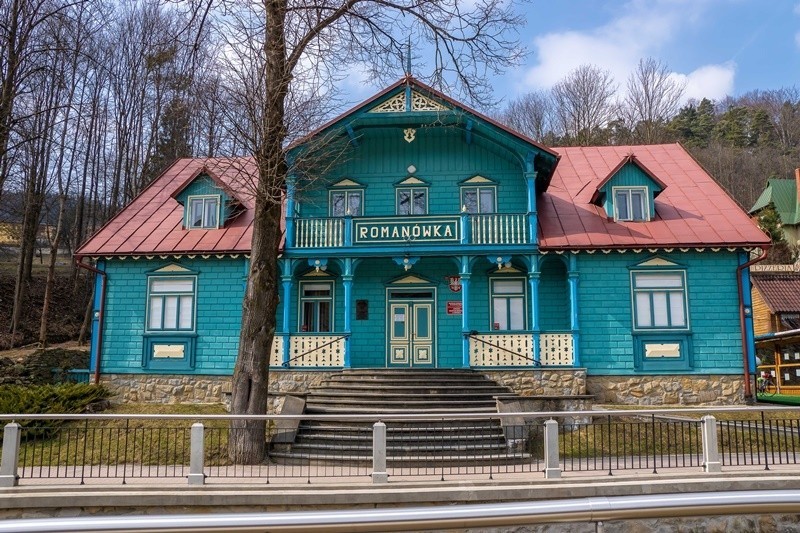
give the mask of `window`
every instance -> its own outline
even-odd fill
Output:
[[[660,330],[669,329],[688,330],[688,321],[686,299],[685,272],[675,272],[632,272],[632,276],[634,311],[634,328],[640,330]]]
[[[462,208],[465,208],[465,212],[472,214],[494,213],[496,211],[495,194],[495,187],[462,187],[461,192]]]
[[[191,229],[214,229],[218,228],[219,212],[220,200],[219,196],[203,196],[201,197],[196,196],[188,198],[189,210],[189,214],[187,227]]]
[[[148,283],[147,331],[193,331],[194,327],[195,303],[195,278],[154,277],[150,277]]]
[[[397,188],[397,215],[423,215],[427,214],[428,207],[427,202],[427,188]]]
[[[643,187],[631,188],[621,188],[613,188],[615,220],[622,221],[645,221],[649,219],[649,212],[647,202],[647,189]]]
[[[329,332],[333,331],[332,322],[333,294],[333,282],[318,282],[301,282],[300,287],[300,331],[305,332]]]
[[[362,215],[362,190],[343,190],[341,191],[331,191],[330,196],[330,206],[331,216],[340,217],[347,215],[358,216]]]
[[[492,322],[492,330],[501,331],[517,331],[525,329],[525,284],[523,279],[492,279],[491,284]]]

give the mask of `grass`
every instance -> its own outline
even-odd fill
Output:
[[[771,396],[767,395],[758,395],[758,401],[761,402],[773,404],[778,404],[796,406],[800,406],[800,395],[776,394]]]

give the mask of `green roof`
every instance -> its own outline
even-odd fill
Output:
[[[749,212],[753,214],[765,208],[772,202],[780,217],[783,224],[797,225],[800,221],[798,217],[800,213],[798,207],[797,184],[794,179],[787,179],[769,178],[766,187]]]

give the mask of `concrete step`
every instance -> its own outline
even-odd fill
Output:
[[[444,406],[434,407],[415,407],[411,409],[408,407],[391,407],[354,405],[318,404],[309,401],[306,405],[305,412],[311,414],[397,414],[401,413],[406,414],[412,412],[416,414],[429,414],[444,415],[445,417],[454,416],[463,413],[496,413],[496,408],[494,405],[485,407],[477,406],[461,408]]]
[[[528,464],[536,460],[529,453],[521,452],[506,452],[501,454],[483,453],[485,454],[471,453],[467,454],[447,453],[436,455],[419,455],[387,456],[387,468],[409,469],[456,468],[462,469],[467,468],[483,469],[508,465]],[[270,458],[280,464],[301,466],[314,465],[324,465],[328,464],[338,466],[346,465],[363,467],[368,470],[372,465],[372,456],[360,454],[338,454],[334,455],[313,453],[303,454],[295,454],[284,452],[270,452]]]
[[[343,392],[373,395],[377,394],[410,395],[457,394],[481,395],[492,396],[503,395],[512,396],[516,394],[505,387],[493,385],[472,385],[468,387],[455,387],[439,384],[426,386],[418,384],[405,385],[401,384],[385,384],[381,385],[374,383],[349,383],[330,382],[309,388],[309,394]]]

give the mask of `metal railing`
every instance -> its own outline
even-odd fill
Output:
[[[0,415],[0,419],[13,420],[4,427],[0,471],[0,487],[36,480],[71,480],[82,484],[91,480],[113,480],[123,484],[139,478],[186,478],[191,483],[221,482],[258,483],[327,480],[358,482],[407,478],[434,480],[479,478],[540,473],[548,478],[585,472],[643,471],[656,474],[672,468],[716,472],[724,468],[797,468],[800,451],[800,409],[768,408],[757,411],[740,408],[707,408],[702,411],[682,409],[559,412],[357,415],[268,415],[257,417],[222,415]],[[229,459],[228,444],[232,434],[231,419],[263,419],[269,435],[263,462],[241,465]],[[701,413],[724,412],[722,421]]]

